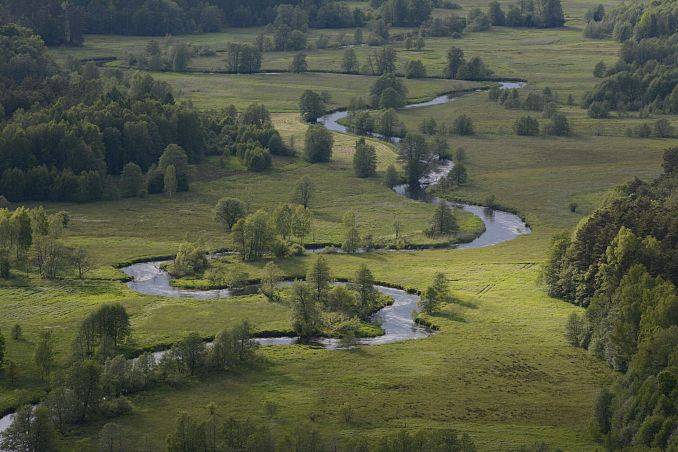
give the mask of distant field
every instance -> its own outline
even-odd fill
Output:
[[[346,107],[353,97],[368,97],[370,88],[377,78],[368,76],[318,73],[292,74],[288,73],[243,75],[160,73],[153,73],[154,77],[169,82],[181,99],[189,99],[197,106],[203,108],[217,108],[232,104],[241,109],[254,102],[262,103],[274,112],[299,112],[299,99],[305,90],[326,91],[332,96],[329,108]],[[479,87],[481,83],[452,80],[406,80],[405,84],[408,90],[408,96],[411,101],[426,100],[443,93]]]

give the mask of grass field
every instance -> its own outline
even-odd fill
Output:
[[[335,277],[351,277],[360,264],[367,263],[379,281],[425,289],[436,271],[444,271],[462,304],[453,304],[431,319],[441,330],[429,339],[359,349],[353,352],[323,350],[300,346],[263,348],[263,363],[251,372],[192,379],[180,388],[161,387],[133,396],[134,414],[117,419],[131,438],[153,431],[160,447],[180,408],[200,416],[209,402],[215,402],[220,416],[252,417],[283,433],[306,423],[329,436],[344,438],[360,433],[375,437],[399,428],[453,427],[471,434],[480,450],[509,450],[541,440],[564,450],[592,450],[596,447],[587,433],[587,421],[597,389],[614,376],[607,367],[584,351],[568,347],[562,335],[566,316],[580,308],[547,297],[537,281],[551,235],[577,223],[612,187],[635,176],[647,179],[659,173],[662,150],[678,144],[676,139],[632,139],[623,134],[627,127],[658,119],[618,118],[591,120],[579,107],[562,107],[576,133],[566,138],[514,136],[511,125],[524,112],[503,109],[481,92],[442,106],[400,112],[400,117],[411,130],[428,116],[449,124],[462,112],[473,118],[477,136],[448,138],[452,148],[465,147],[471,183],[447,195],[479,202],[492,193],[500,204],[515,208],[528,219],[534,233],[500,245],[482,249],[327,255]],[[101,302],[121,301],[131,313],[135,339],[129,347],[139,349],[172,343],[191,330],[206,336],[246,318],[260,331],[289,329],[289,310],[255,295],[208,301],[141,296],[117,281],[92,279],[122,277],[112,265],[135,257],[173,254],[182,240],[199,240],[209,248],[229,246],[229,237],[212,220],[212,207],[221,196],[238,196],[255,209],[268,209],[289,199],[297,178],[309,174],[318,189],[312,206],[314,234],[307,241],[334,242],[342,240],[341,215],[350,208],[357,211],[362,230],[381,238],[393,234],[392,223],[398,217],[411,241],[426,241],[421,232],[432,214],[432,206],[398,197],[379,181],[353,178],[350,160],[355,137],[336,133],[333,163],[311,166],[297,159],[275,159],[273,170],[260,174],[243,173],[236,163],[213,158],[197,167],[191,191],[173,198],[161,196],[79,205],[48,205],[49,209],[68,210],[73,218],[66,243],[84,245],[96,258],[98,267],[89,280],[45,282],[32,277],[5,282],[0,289],[0,330],[7,332],[16,321],[24,328],[26,341],[8,341],[9,358],[18,362],[24,377],[16,388],[0,379],[0,412],[44,395],[30,356],[40,330],[54,328],[61,362],[66,358],[76,324]],[[595,2],[570,0],[564,2],[569,28],[554,30],[506,29],[470,34],[460,40],[428,39],[424,52],[399,52],[400,62],[421,57],[432,75],[441,70],[448,47],[460,45],[469,56],[480,55],[498,75],[528,79],[528,89],[555,88],[561,100],[571,93],[578,99],[597,82],[590,73],[596,61],[614,62],[619,46],[612,41],[586,41],[581,35],[582,15]],[[372,78],[318,73],[244,76],[164,73],[155,75],[172,83],[181,100],[190,100],[203,109],[235,104],[240,108],[256,100],[268,105],[283,136],[302,144],[304,128],[296,116],[297,98],[304,89],[328,90],[334,106],[344,106],[352,96],[366,94]],[[124,56],[124,52],[143,48],[147,38],[90,36],[82,49],[57,49],[58,57]],[[411,99],[421,99],[470,85],[444,80],[407,81]],[[229,41],[252,41],[258,29],[184,37],[189,42],[221,48]],[[93,449],[101,422],[75,429],[64,441],[70,448]],[[309,51],[311,69],[336,69],[341,59],[341,50]],[[278,263],[289,276],[303,273],[311,257],[300,257]],[[393,148],[376,141],[380,172],[396,160]],[[291,54],[267,53],[263,61],[266,69],[286,68]],[[338,410],[345,401],[355,410],[357,424],[345,425]],[[464,231],[479,232],[482,226],[476,217],[458,216]],[[273,399],[280,407],[274,419],[265,418],[263,404]],[[220,58],[193,61],[206,70]],[[464,8],[490,3],[462,0]],[[255,276],[263,263],[244,267]],[[569,202],[579,203],[577,214],[569,212]],[[358,49],[362,60],[370,48]]]

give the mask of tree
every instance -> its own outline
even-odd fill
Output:
[[[310,125],[306,131],[305,142],[304,156],[307,161],[314,163],[329,162],[331,159],[334,140],[331,133],[326,128],[321,125]]]
[[[347,73],[352,74],[358,73],[359,67],[359,62],[357,58],[356,53],[354,49],[349,47],[349,48],[345,49],[343,56],[342,67],[343,71]]]
[[[29,210],[22,206],[14,210],[10,218],[10,225],[13,235],[12,239],[16,248],[16,256],[17,260],[21,260],[32,244],[33,238],[30,215]]]
[[[6,378],[10,385],[14,385],[17,381],[19,377],[19,369],[16,363],[11,360],[7,360],[6,365],[7,365],[5,373]]]
[[[296,183],[294,192],[293,197],[293,202],[301,205],[305,208],[308,208],[312,199],[313,195],[314,187],[312,182],[309,176],[304,176]]]
[[[539,124],[538,120],[530,116],[521,116],[514,124],[514,130],[516,135],[525,136],[531,136],[538,135],[539,131]]]
[[[454,134],[463,136],[474,135],[474,130],[473,123],[470,117],[464,114],[462,114],[455,119],[453,125],[452,130]]]
[[[245,204],[237,198],[232,198],[226,197],[220,199],[215,206],[215,220],[226,228],[227,230],[231,230],[232,228],[239,219],[244,217],[247,211]]]
[[[30,261],[35,266],[42,277],[48,279],[54,279],[70,264],[69,253],[67,249],[57,240],[51,236],[39,236],[33,242],[30,252]]]
[[[45,452],[54,452],[58,450],[57,439],[56,432],[47,408],[38,406],[34,410],[31,406],[27,405],[20,408],[15,414],[12,422],[4,433],[0,437],[0,447],[4,450],[10,451]]]
[[[421,177],[426,173],[430,158],[430,150],[423,136],[416,134],[409,134],[400,142],[399,151],[399,157],[404,163],[407,181],[410,186],[417,186]]]
[[[454,186],[460,186],[466,184],[468,181],[468,176],[466,168],[463,163],[459,162],[454,165],[454,166],[447,176],[447,180]]]
[[[164,191],[169,197],[173,197],[176,193],[178,184],[177,178],[177,174],[176,169],[174,165],[169,165],[165,170],[163,180]]]
[[[373,106],[385,108],[397,108],[405,104],[407,96],[407,90],[404,84],[398,79],[394,73],[386,73],[377,79],[371,88],[370,91],[371,102]],[[382,105],[382,100],[386,101],[386,106]]]
[[[308,269],[306,277],[306,283],[316,302],[323,303],[330,286],[331,280],[331,272],[325,256],[318,255],[310,268]]]
[[[358,310],[359,317],[366,320],[373,311],[377,301],[378,292],[374,285],[375,283],[373,275],[367,266],[363,264],[358,269],[351,287],[357,294]]]
[[[12,338],[14,341],[18,341],[22,339],[22,329],[21,325],[17,323],[12,327],[11,334]],[[1,364],[1,358],[0,360],[0,366]]]
[[[376,121],[377,123],[376,131],[385,137],[390,137],[395,136],[399,134],[399,130],[403,128],[402,124],[397,116],[396,111],[392,108],[388,108],[380,114]]]
[[[191,57],[190,55],[190,51],[185,43],[179,42],[173,46],[169,48],[169,58],[171,65],[173,71],[178,72],[182,72],[186,70]]]
[[[204,364],[206,356],[206,349],[205,344],[199,334],[193,332],[187,335],[178,343],[173,346],[172,351],[173,356],[176,358],[181,368],[193,376]]]
[[[490,21],[493,26],[504,26],[506,21],[505,15],[498,1],[495,0],[490,3],[488,10],[488,14]]]
[[[144,191],[144,177],[141,168],[136,164],[132,162],[125,164],[120,180],[121,191],[122,197],[134,197],[141,196]]]
[[[0,330],[0,366],[1,368],[4,363],[5,351],[5,339]]]
[[[284,241],[287,241],[292,233],[292,230],[295,212],[294,211],[294,207],[288,204],[279,204],[273,212],[273,223],[277,232]]]
[[[593,73],[594,77],[598,78],[602,78],[604,77],[607,70],[607,68],[604,62],[603,61],[599,61],[595,66],[593,70]]]
[[[291,302],[293,307],[292,322],[294,330],[302,339],[306,339],[315,335],[319,334],[322,326],[321,314],[317,304],[316,298],[314,293],[308,285],[298,281],[293,284],[292,289]]]
[[[271,301],[278,301],[279,298],[277,286],[283,277],[282,270],[272,262],[268,262],[264,267],[259,291]]]
[[[86,360],[81,362],[77,361],[73,364],[69,371],[68,378],[68,385],[72,392],[74,402],[76,411],[76,418],[80,423],[96,410],[101,400],[101,386],[100,382],[101,372],[101,367],[97,362],[90,360]]]
[[[55,364],[55,354],[53,337],[52,332],[48,330],[42,333],[39,341],[34,352],[34,362],[40,371],[42,379],[46,384],[49,380],[50,375]]]
[[[545,130],[548,135],[563,136],[570,135],[571,131],[569,123],[566,117],[559,113],[555,113],[551,119],[551,123],[547,125]]]
[[[177,190],[182,191],[187,191],[189,188],[189,167],[188,165],[189,159],[186,153],[182,147],[175,144],[170,144],[165,149],[158,162],[158,168],[164,175],[170,165],[175,167],[177,183]]]
[[[459,74],[459,70],[465,62],[463,50],[457,47],[451,47],[447,54],[447,63],[444,72],[445,77],[452,79],[457,79]]]
[[[85,275],[92,269],[93,263],[89,255],[86,250],[82,247],[76,247],[71,253],[71,261],[73,266],[77,270],[79,279],[84,279]]]
[[[423,63],[419,60],[412,60],[407,63],[405,69],[405,74],[408,79],[413,79],[426,78],[427,73],[426,69]]]
[[[113,452],[126,450],[126,442],[124,433],[119,425],[110,421],[104,425],[100,431],[98,440],[99,450],[102,451]]]
[[[272,158],[270,152],[260,146],[252,146],[247,149],[244,156],[244,161],[247,167],[248,171],[257,172],[261,172],[271,167],[272,163]]]
[[[310,90],[305,90],[301,97],[299,106],[301,114],[303,120],[310,123],[315,123],[319,117],[323,116],[325,113],[326,104],[322,96],[318,93]]]
[[[193,243],[187,242],[183,242],[180,246],[174,260],[172,272],[174,275],[181,276],[201,274],[209,265],[205,250],[201,247]]]
[[[563,27],[565,20],[560,0],[535,0],[535,18],[540,27]]]
[[[353,166],[356,177],[363,178],[372,177],[376,174],[377,160],[375,147],[367,144],[364,138],[360,138],[356,143],[355,148],[355,152],[353,158]]]
[[[587,345],[585,341],[584,342],[585,328],[584,319],[576,313],[572,312],[568,318],[565,329],[565,335],[567,342],[571,345],[575,347],[582,347]]]
[[[290,65],[290,72],[297,73],[302,73],[308,71],[308,65],[306,59],[306,54],[302,52],[295,54]]]
[[[394,165],[392,164],[388,166],[384,176],[384,181],[385,185],[391,188],[395,187],[396,185],[400,184],[401,180],[400,175]]]
[[[205,430],[202,425],[195,421],[183,410],[178,415],[174,431],[167,436],[166,443],[168,452],[184,452],[201,450],[205,450],[207,440]]]
[[[310,212],[305,207],[301,205],[294,206],[291,228],[292,234],[303,244],[305,238],[311,231],[311,219]]]
[[[233,228],[233,238],[235,242],[242,259],[246,261],[255,261],[261,258],[272,246],[274,235],[269,216],[262,209],[253,214],[238,220]]]
[[[437,205],[430,223],[430,225],[426,232],[426,234],[432,237],[445,236],[458,231],[458,225],[452,211],[447,202],[442,201]]]
[[[349,211],[343,216],[343,222],[345,229],[345,233],[344,240],[342,244],[342,250],[348,253],[354,253],[358,251],[360,244],[360,235],[358,230],[355,212]]]
[[[433,314],[439,310],[441,305],[450,301],[452,298],[449,292],[448,282],[444,273],[439,272],[434,275],[432,283],[426,290],[420,300],[419,305],[420,309],[428,314]]]

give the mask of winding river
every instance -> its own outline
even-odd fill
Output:
[[[460,249],[479,248],[501,243],[531,232],[528,226],[517,216],[511,213],[498,210],[492,210],[482,206],[446,201],[426,194],[426,188],[436,184],[452,170],[454,164],[450,161],[443,161],[420,181],[421,189],[414,193],[405,185],[393,188],[396,192],[404,196],[435,204],[444,202],[480,217],[485,226],[485,231],[471,242],[453,246]],[[412,315],[417,309],[418,295],[408,293],[402,290],[383,286],[376,286],[379,291],[393,298],[394,303],[378,311],[373,317],[373,321],[379,323],[384,330],[384,334],[378,337],[362,339],[357,342],[363,345],[377,345],[428,337],[432,332],[426,328],[415,323]],[[165,261],[154,261],[134,264],[120,269],[127,275],[132,277],[132,281],[127,283],[132,290],[148,295],[172,297],[187,297],[204,300],[233,296],[228,289],[210,290],[199,290],[181,289],[171,286],[171,276],[161,268]],[[347,128],[337,122],[347,116],[347,111],[338,111],[322,117],[317,121],[330,130],[348,134]],[[419,108],[449,103],[474,92],[439,96],[430,101],[406,105],[404,109]],[[298,343],[298,338],[292,337],[256,338],[259,345],[291,345]],[[339,348],[339,340],[331,338],[318,338],[312,343],[329,349]],[[12,423],[13,413],[0,418],[0,434]],[[499,82],[502,89],[520,88],[525,84],[521,82]]]

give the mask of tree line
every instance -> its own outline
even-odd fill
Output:
[[[1,51],[6,58],[0,66],[0,80],[7,89],[0,94],[0,111],[3,115],[0,125],[0,191],[10,201],[39,200],[72,201],[90,201],[105,198],[137,196],[144,193],[188,191],[188,165],[199,162],[205,155],[234,155],[241,159],[251,171],[262,171],[271,165],[271,154],[288,155],[290,151],[272,125],[269,114],[263,106],[253,105],[240,114],[232,105],[220,111],[199,112],[188,104],[176,105],[169,84],[154,80],[149,74],[135,73],[129,76],[115,70],[102,74],[94,64],[77,65],[72,71],[60,70],[46,54],[44,46],[29,30],[11,25],[0,28]]]
[[[11,424],[0,436],[0,446],[5,450],[28,450],[57,451],[60,436],[69,432],[74,426],[90,422],[110,419],[131,413],[133,408],[127,396],[154,386],[163,385],[176,386],[186,379],[207,374],[251,367],[257,360],[256,349],[251,326],[245,321],[230,329],[224,329],[217,334],[210,348],[197,333],[190,333],[173,345],[169,350],[158,355],[147,352],[134,359],[129,359],[122,354],[132,334],[129,317],[124,307],[118,303],[102,304],[82,321],[73,343],[72,353],[65,366],[60,366],[57,359],[55,339],[51,331],[42,333],[34,351],[34,361],[47,388],[47,395],[42,403],[36,407],[24,406],[17,411]],[[21,377],[14,363],[8,363],[14,368],[13,379]],[[5,349],[0,346],[0,358]],[[12,336],[16,340],[20,340],[20,336]]]
[[[678,148],[672,148],[665,151],[663,162],[664,173],[649,184],[637,179],[619,188],[616,195],[578,225],[572,235],[560,235],[554,238],[550,256],[542,274],[549,294],[586,307],[585,314],[572,313],[565,328],[566,338],[571,345],[584,348],[622,373],[612,385],[602,390],[595,402],[591,425],[594,435],[610,448],[641,447],[671,448],[675,443],[677,393],[675,389],[676,374],[675,351],[678,347],[678,311],[676,233],[678,225],[672,200],[678,174]]]
[[[585,31],[587,36],[595,38],[612,37],[622,43],[618,61],[608,68],[598,63],[594,69],[594,75],[603,79],[594,89],[586,94],[582,103],[583,107],[589,109],[589,117],[606,117],[609,111],[616,110],[622,115],[629,111],[640,111],[645,117],[650,113],[678,114],[678,81],[675,77],[678,33],[675,26],[678,22],[678,14],[672,1],[660,0],[656,2],[638,4],[626,3],[620,5],[608,13],[599,8],[589,14],[589,21]]]

